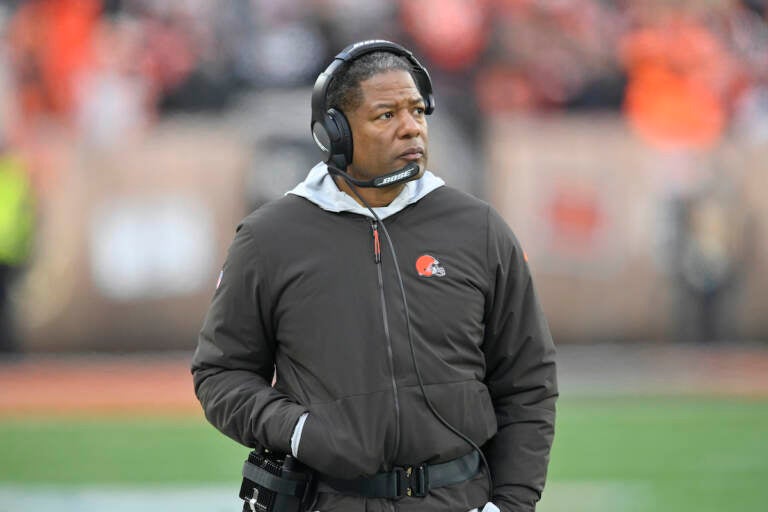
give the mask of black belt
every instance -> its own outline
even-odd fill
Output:
[[[475,450],[464,456],[441,464],[396,467],[391,472],[379,473],[371,477],[348,480],[330,478],[323,475],[319,475],[318,491],[360,496],[371,498],[397,498],[407,496],[425,497],[431,489],[463,482],[476,475],[479,470],[479,455]]]

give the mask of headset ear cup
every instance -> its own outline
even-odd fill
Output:
[[[352,163],[353,153],[353,142],[351,128],[345,115],[339,110],[332,108],[327,111],[325,118],[326,124],[330,129],[329,132],[331,136],[331,151],[330,162],[342,170],[346,170],[347,166]]]
[[[427,71],[419,65],[412,69],[412,75],[423,98],[425,103],[425,112],[428,116],[433,113],[435,108],[435,103],[431,80]]]

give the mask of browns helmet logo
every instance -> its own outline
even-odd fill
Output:
[[[444,267],[440,266],[440,262],[433,256],[425,254],[419,257],[416,261],[416,269],[419,276],[426,277],[434,277],[432,276],[440,277],[446,274]]]

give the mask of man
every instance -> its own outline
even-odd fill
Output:
[[[348,47],[319,78],[313,94],[313,134],[327,161],[312,168],[306,180],[281,199],[266,205],[248,216],[238,228],[202,331],[192,365],[196,391],[211,424],[244,445],[292,455],[317,472],[319,494],[312,510],[367,511],[533,511],[543,489],[554,426],[554,406],[557,395],[553,343],[536,297],[523,251],[502,218],[485,203],[450,188],[426,169],[428,150],[427,114],[435,107],[428,74],[406,49],[385,41],[369,41]],[[472,446],[482,446],[494,484],[489,494],[488,479]],[[391,490],[374,489],[380,482],[401,481]],[[377,177],[386,183],[379,188],[370,185]]]

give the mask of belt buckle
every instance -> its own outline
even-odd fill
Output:
[[[417,466],[409,466],[394,468],[397,475],[397,481],[398,487],[397,491],[398,497],[425,497],[429,491],[428,474],[426,470],[426,465],[422,464]]]

